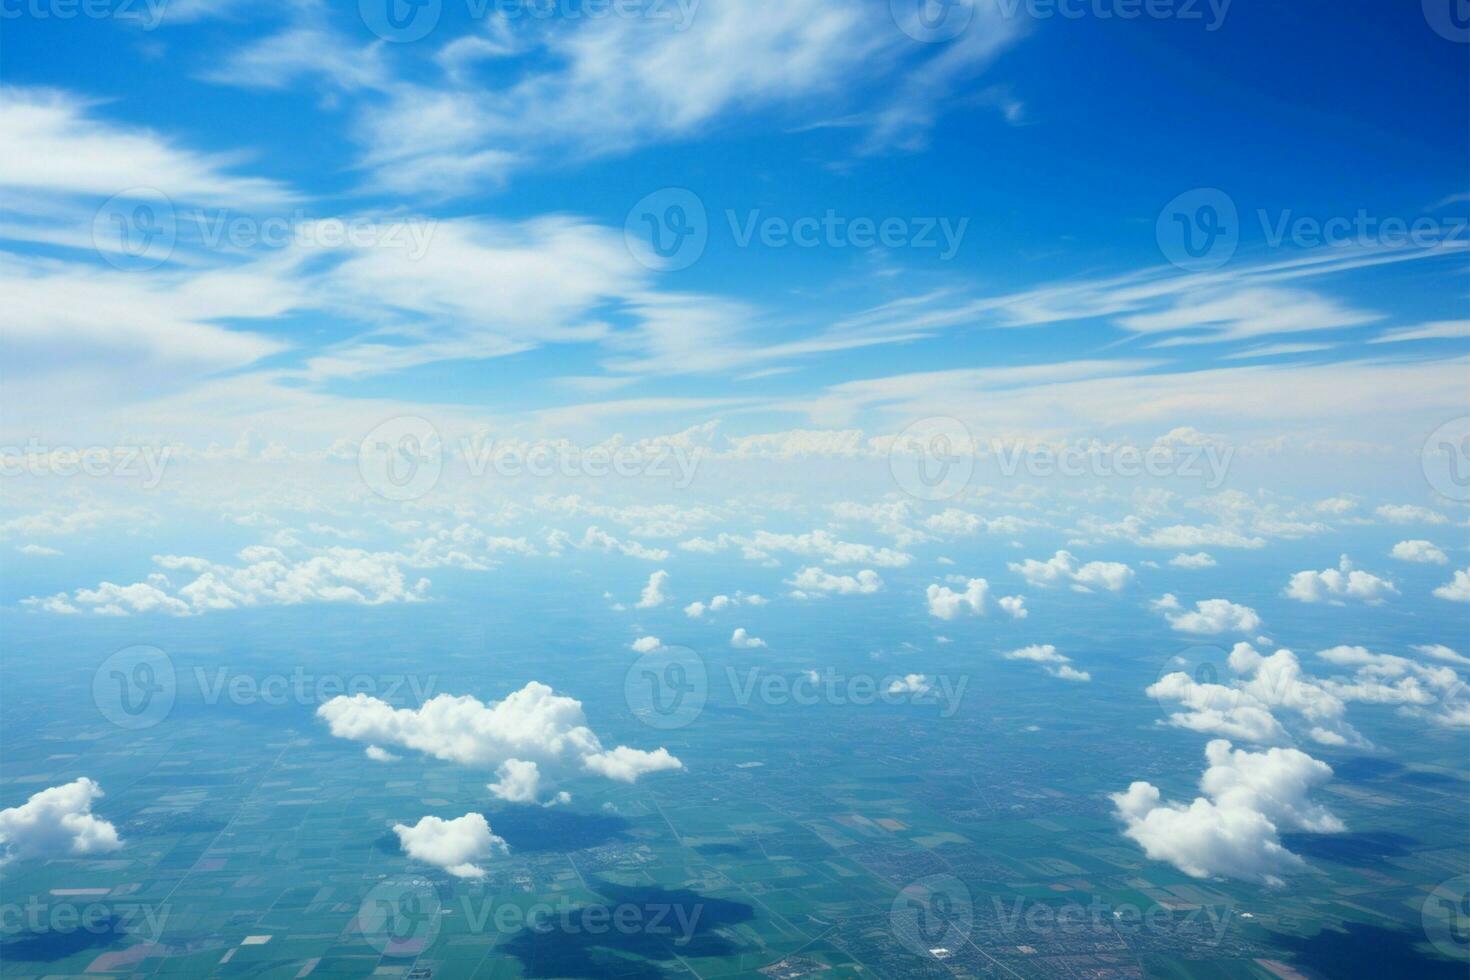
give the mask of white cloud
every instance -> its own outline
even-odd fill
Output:
[[[1470,666],[1470,658],[1460,654],[1450,647],[1440,644],[1417,645],[1412,648],[1417,651],[1434,659],[1463,666]]]
[[[367,758],[373,761],[381,763],[390,763],[401,761],[401,757],[390,752],[376,745],[368,745],[365,750],[365,754]]]
[[[745,628],[736,628],[733,632],[730,643],[733,648],[740,649],[750,649],[763,648],[767,646],[766,642],[759,638],[749,635]]]
[[[487,873],[481,865],[491,857],[510,853],[506,842],[494,834],[484,816],[478,813],[468,813],[459,818],[448,820],[426,815],[414,825],[396,824],[393,829],[405,854],[414,859],[443,869],[453,876],[470,879],[482,878]]]
[[[1400,524],[1422,523],[1427,524],[1445,524],[1449,519],[1442,513],[1418,505],[1382,505],[1375,509],[1376,515],[1389,523]]]
[[[118,850],[122,843],[113,824],[91,814],[93,802],[104,795],[99,785],[91,779],[83,777],[70,783],[46,789],[31,796],[25,804],[0,811],[0,864],[19,859],[39,858],[44,859],[99,854]]]
[[[1151,603],[1153,609],[1162,614],[1176,631],[1205,635],[1213,635],[1229,631],[1244,633],[1250,633],[1259,629],[1263,622],[1254,609],[1219,598],[1197,601],[1194,611],[1186,611],[1173,594],[1167,594]]]
[[[768,604],[768,600],[758,594],[749,594],[742,592],[737,592],[733,595],[720,594],[713,597],[707,602],[697,600],[684,607],[684,612],[689,618],[696,619],[702,618],[706,613],[717,613],[732,607],[741,605],[760,606]]]
[[[1419,539],[1401,541],[1395,544],[1391,551],[1391,557],[1405,561],[1420,563],[1447,564],[1449,560],[1446,554],[1430,541]]]
[[[681,763],[664,749],[649,752],[621,746],[608,752],[587,725],[581,703],[533,681],[501,702],[486,704],[471,696],[439,695],[416,709],[396,708],[381,700],[363,695],[337,697],[318,707],[317,715],[328,723],[333,736],[372,744],[402,747],[466,766],[497,769],[503,792],[512,793],[526,785],[532,773],[523,763],[535,763],[537,783],[549,769],[583,770],[632,783],[641,774],[680,768]]]
[[[1025,619],[1028,615],[1028,611],[1025,607],[1025,598],[1021,596],[1002,596],[997,601],[998,605],[1009,615],[1015,619]]]
[[[1176,556],[1167,563],[1171,566],[1189,570],[1194,570],[1214,567],[1218,564],[1213,557],[1204,551],[1192,554],[1186,554],[1182,553]]]
[[[652,608],[661,605],[668,597],[664,591],[669,579],[669,574],[662,569],[651,574],[646,585],[642,591],[636,608]]]
[[[155,188],[179,202],[187,201],[235,206],[250,202],[284,202],[294,196],[278,182],[232,175],[226,171],[234,160],[186,151],[157,133],[114,125],[95,117],[97,105],[56,90],[10,87],[0,105],[0,186],[39,192],[93,195],[106,198],[132,188]]]
[[[1040,664],[1049,675],[1061,679],[1088,683],[1091,679],[1089,672],[1079,670],[1072,666],[1073,661],[1068,657],[1059,653],[1052,644],[1029,646],[1010,651],[1004,654],[1005,659],[1034,662]]]
[[[654,636],[642,636],[632,642],[631,649],[641,654],[653,652],[662,648],[662,644],[659,638]]]
[[[805,567],[787,582],[793,587],[792,595],[797,598],[807,598],[822,594],[854,595],[875,593],[883,588],[883,581],[875,571],[868,569],[860,570],[856,576],[834,575],[818,567]]]
[[[1074,590],[1088,592],[1098,589],[1117,592],[1124,588],[1135,574],[1126,564],[1096,561],[1082,564],[1069,552],[1061,550],[1045,562],[1033,559],[1007,564],[1011,571],[1020,573],[1028,583],[1038,587],[1050,587],[1070,583]]]
[[[951,620],[957,617],[964,608],[974,614],[981,615],[985,614],[985,604],[989,586],[987,580],[982,578],[966,580],[964,593],[959,593],[939,584],[930,584],[926,591],[927,608],[930,615],[945,620]]]
[[[1373,604],[1381,603],[1389,596],[1398,594],[1398,590],[1392,582],[1355,568],[1347,556],[1342,555],[1338,568],[1314,572],[1309,570],[1293,573],[1284,594],[1288,597],[1306,603],[1355,599]]]
[[[315,602],[334,602],[372,605],[419,601],[430,585],[425,578],[410,585],[401,566],[412,564],[413,556],[334,546],[320,549],[306,549],[305,554],[293,557],[277,547],[253,546],[239,551],[240,565],[227,565],[192,556],[154,555],[154,563],[169,572],[184,572],[193,577],[185,584],[177,587],[165,573],[153,573],[146,582],[119,585],[106,581],[92,589],[77,589],[70,597],[70,603],[103,615],[162,613],[179,616],[264,605],[293,605]],[[64,594],[47,601],[33,597],[26,604],[48,611],[68,611],[55,606],[68,600]]]
[[[1433,590],[1433,596],[1455,602],[1470,602],[1470,568],[1462,570],[1456,570],[1451,581]]]
[[[1111,795],[1126,836],[1140,844],[1150,859],[1166,861],[1192,877],[1231,877],[1277,887],[1285,884],[1282,875],[1303,868],[1304,862],[1280,843],[1279,832],[1284,829],[1317,833],[1336,833],[1346,829],[1340,820],[1307,797],[1309,792],[1332,777],[1331,767],[1297,750],[1280,747],[1257,753],[1233,749],[1227,740],[1214,740],[1205,748],[1209,766],[1199,784],[1204,795],[1187,804],[1163,803],[1159,789],[1145,781],[1133,782],[1127,792]]]
[[[901,678],[894,679],[885,692],[893,695],[906,693],[918,695],[923,695],[929,693],[932,687],[926,675],[920,674],[908,674]]]

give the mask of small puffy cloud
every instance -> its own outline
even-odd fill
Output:
[[[23,805],[0,810],[0,865],[16,859],[73,857],[118,851],[122,843],[113,824],[91,814],[93,802],[104,795],[98,783],[85,776],[70,783],[46,789],[33,795]]]
[[[747,594],[743,592],[738,592],[733,595],[720,594],[713,597],[708,601],[694,601],[683,608],[685,613],[689,618],[700,619],[707,613],[717,613],[735,606],[746,605],[759,607],[768,604],[768,600],[758,594]]]
[[[376,745],[368,745],[365,750],[365,754],[367,758],[373,761],[381,763],[393,763],[401,760],[401,757],[390,752]]]
[[[1218,564],[1211,555],[1205,552],[1198,552],[1193,554],[1181,553],[1167,563],[1173,567],[1189,570],[1195,570],[1214,567]]]
[[[965,592],[956,592],[947,587],[936,584],[929,585],[926,591],[927,608],[930,615],[946,620],[954,620],[964,609],[976,614],[984,614],[986,597],[988,592],[988,580],[981,578],[966,580]]]
[[[1198,601],[1193,611],[1186,611],[1174,594],[1166,594],[1150,604],[1154,611],[1161,613],[1176,631],[1202,635],[1215,635],[1226,632],[1250,633],[1259,629],[1263,622],[1253,608],[1228,601],[1221,598]]]
[[[1030,585],[1045,588],[1068,584],[1076,591],[1089,592],[1099,589],[1114,592],[1124,588],[1133,577],[1133,570],[1123,563],[1095,561],[1083,564],[1068,551],[1060,550],[1050,559],[1043,561],[1033,559],[1007,564],[1011,571],[1021,574]]]
[[[875,571],[868,569],[860,570],[856,576],[831,574],[818,567],[808,567],[802,569],[787,583],[793,587],[792,595],[797,598],[809,598],[823,594],[851,595],[858,594],[872,594],[882,589],[883,581]]]
[[[630,646],[632,650],[641,654],[653,652],[662,648],[661,640],[657,637],[653,636],[643,636],[634,640]]]
[[[1338,568],[1319,571],[1301,571],[1292,575],[1284,593],[1288,597],[1305,603],[1336,602],[1346,599],[1355,599],[1374,604],[1384,602],[1388,596],[1399,594],[1393,582],[1355,568],[1347,556],[1342,555]]]
[[[730,642],[732,647],[739,649],[746,649],[765,648],[767,645],[765,641],[759,638],[749,635],[745,628],[736,628],[733,633]]]
[[[1029,646],[1010,651],[1004,654],[1005,659],[1034,662],[1040,664],[1049,675],[1061,679],[1082,682],[1090,682],[1090,673],[1073,668],[1071,658],[1059,653],[1052,644]]]
[[[642,591],[636,607],[642,609],[657,607],[667,600],[667,595],[664,590],[669,580],[669,573],[663,570],[659,570],[652,573]]]
[[[1009,615],[1015,619],[1025,619],[1028,615],[1028,611],[1025,607],[1025,598],[1021,596],[1004,596],[997,599],[997,604]]]
[[[1302,868],[1305,862],[1280,843],[1281,830],[1333,834],[1346,829],[1339,819],[1308,797],[1311,791],[1332,777],[1331,767],[1293,748],[1275,748],[1257,753],[1234,749],[1224,739],[1211,741],[1205,750],[1209,766],[1199,783],[1203,794],[1188,804],[1163,802],[1161,792],[1149,782],[1134,781],[1126,792],[1111,795],[1126,836],[1141,845],[1149,859],[1168,862],[1192,878],[1223,876],[1275,886],[1284,885],[1282,875]]]
[[[538,801],[540,790],[540,770],[535,762],[517,759],[511,759],[502,763],[496,770],[497,782],[487,785],[487,789],[497,798],[507,802],[520,803],[530,803]]]
[[[506,854],[510,851],[505,841],[494,834],[484,816],[477,813],[469,813],[459,818],[448,820],[426,815],[415,825],[396,824],[393,829],[405,854],[414,859],[440,868],[457,877],[472,879],[482,878],[486,873],[481,863],[497,854]]]
[[[339,696],[321,705],[316,712],[334,736],[374,745],[402,747],[463,765],[495,770],[499,778],[497,796],[522,802],[528,785],[540,787],[549,771],[585,771],[632,783],[642,773],[681,768],[681,763],[664,749],[648,752],[622,746],[608,751],[588,725],[580,701],[554,693],[550,687],[533,681],[498,703],[484,703],[473,697],[442,694],[415,708],[397,708],[369,695]]]
[[[651,752],[620,746],[614,749],[589,756],[583,761],[586,769],[618,782],[633,783],[642,775],[662,771],[683,769],[682,763],[665,749],[660,748]]]
[[[1417,523],[1438,525],[1448,523],[1448,518],[1442,513],[1418,505],[1383,505],[1375,509],[1375,514],[1384,521],[1395,524],[1408,524]]]
[[[62,554],[61,550],[37,544],[30,543],[17,546],[15,550],[20,554],[43,557],[58,556]]]
[[[1470,602],[1470,568],[1455,571],[1451,581],[1433,590],[1433,595],[1439,598],[1457,602]]]
[[[903,694],[923,695],[928,693],[932,688],[926,675],[920,674],[908,674],[901,678],[894,679],[887,688],[887,693],[892,695]]]
[[[1449,560],[1446,553],[1429,541],[1420,539],[1399,541],[1391,551],[1391,557],[1405,561],[1420,563],[1447,564]]]

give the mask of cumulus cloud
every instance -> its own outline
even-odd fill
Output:
[[[368,745],[365,750],[365,754],[367,758],[373,761],[383,763],[393,763],[401,760],[401,757],[386,750],[376,745]]]
[[[1433,590],[1433,595],[1439,598],[1457,602],[1470,602],[1470,568],[1455,571],[1451,581]]]
[[[786,583],[793,587],[791,595],[797,598],[809,598],[824,594],[850,595],[859,594],[872,594],[882,589],[883,581],[875,571],[868,569],[860,570],[856,576],[834,575],[818,567],[805,567]]]
[[[988,593],[988,580],[981,578],[966,580],[964,593],[956,592],[947,587],[936,584],[929,585],[926,591],[927,608],[930,615],[946,620],[953,620],[964,608],[975,614],[984,614],[986,597]]]
[[[1209,765],[1200,782],[1201,795],[1188,804],[1164,802],[1157,786],[1136,780],[1127,791],[1110,796],[1128,837],[1141,845],[1149,859],[1168,862],[1192,878],[1229,877],[1274,886],[1285,885],[1282,875],[1302,868],[1305,862],[1280,843],[1281,830],[1336,834],[1346,829],[1340,820],[1308,797],[1311,791],[1332,777],[1331,767],[1293,748],[1274,748],[1257,753],[1233,749],[1229,740],[1211,740],[1205,751]]]
[[[920,674],[908,674],[901,678],[894,679],[887,688],[887,694],[908,694],[923,695],[929,693],[932,687],[926,675]]]
[[[91,589],[78,589],[73,594],[23,600],[27,606],[59,613],[89,608],[94,614],[117,616],[156,613],[178,616],[265,605],[292,605],[321,602],[373,605],[419,601],[430,586],[427,579],[408,582],[403,567],[412,567],[411,555],[340,547],[301,550],[305,553],[289,554],[281,547],[258,545],[242,549],[238,554],[239,564],[229,565],[191,556],[155,555],[152,561],[165,571],[151,574],[145,582],[120,585],[106,581]],[[191,575],[188,582],[177,586],[167,573]]]
[[[1193,611],[1186,610],[1172,593],[1167,593],[1150,604],[1153,610],[1162,614],[1176,631],[1205,635],[1214,635],[1230,631],[1244,633],[1250,633],[1259,629],[1262,621],[1254,609],[1221,598],[1197,601]]]
[[[1378,517],[1390,523],[1397,524],[1423,523],[1428,524],[1448,524],[1448,518],[1442,513],[1418,505],[1384,505],[1377,508],[1375,512]]]
[[[1011,571],[1021,574],[1030,585],[1046,588],[1069,584],[1075,591],[1090,592],[1099,589],[1112,592],[1121,591],[1134,576],[1132,569],[1124,563],[1095,561],[1083,564],[1068,551],[1059,550],[1052,558],[1045,561],[1033,559],[1007,564]]]
[[[1354,599],[1373,604],[1381,603],[1389,596],[1398,594],[1398,590],[1392,582],[1355,568],[1347,556],[1343,554],[1337,568],[1318,571],[1301,571],[1292,575],[1284,594],[1288,597],[1305,603],[1330,602],[1339,603],[1345,599]]]
[[[646,585],[643,589],[636,607],[641,609],[657,607],[668,599],[664,589],[669,579],[669,574],[663,570],[658,570],[651,574]]]
[[[1040,664],[1049,675],[1061,679],[1088,683],[1091,679],[1089,672],[1079,670],[1072,666],[1073,661],[1068,657],[1059,653],[1053,644],[1029,646],[1010,651],[1004,654],[1005,659],[1034,662]]]
[[[468,813],[459,818],[448,820],[426,815],[414,825],[396,824],[393,829],[405,854],[414,859],[443,869],[453,876],[470,879],[482,878],[486,873],[481,863],[497,854],[509,854],[506,841],[493,833],[484,816],[477,813]]]
[[[581,770],[632,783],[642,774],[683,767],[679,761],[662,748],[651,752],[621,746],[608,751],[587,725],[580,701],[555,694],[548,685],[532,682],[497,703],[486,704],[471,696],[438,695],[418,708],[395,708],[384,701],[361,694],[351,697],[339,696],[321,705],[316,712],[335,736],[369,744],[399,746],[462,765],[495,769],[500,779],[491,790],[502,798],[525,802],[526,786],[539,787],[547,770]]]
[[[801,534],[775,533],[759,529],[749,536],[722,533],[713,539],[697,538],[680,543],[682,549],[704,553],[714,553],[736,546],[746,560],[772,562],[772,553],[788,553],[836,564],[867,564],[890,568],[906,567],[912,560],[912,555],[889,548],[840,540],[827,531],[821,529]]]
[[[1401,560],[1418,563],[1447,564],[1449,560],[1446,553],[1429,541],[1420,539],[1401,541],[1395,544],[1391,551],[1391,557]]]
[[[1435,659],[1464,666],[1470,666],[1470,658],[1459,653],[1450,647],[1440,644],[1418,645],[1413,648],[1420,653]]]
[[[1028,611],[1025,607],[1025,598],[1021,596],[1004,596],[997,599],[997,604],[1009,615],[1015,619],[1025,619],[1028,615]]]
[[[33,795],[23,805],[0,810],[0,864],[19,859],[39,858],[43,859],[100,854],[118,850],[122,843],[113,824],[91,814],[93,802],[104,795],[98,783],[85,776],[70,783],[46,789]]]
[[[1213,557],[1204,551],[1191,554],[1181,553],[1168,562],[1169,566],[1190,570],[1195,570],[1214,567],[1218,564]]]
[[[768,600],[758,594],[749,594],[738,592],[733,595],[720,594],[713,597],[707,602],[697,600],[684,607],[684,612],[689,618],[698,619],[709,613],[717,613],[732,607],[741,605],[762,606],[767,604]]]
[[[1179,702],[1182,710],[1169,715],[1170,724],[1204,733],[1263,744],[1285,744],[1293,740],[1273,713],[1277,708],[1298,715],[1308,727],[1308,736],[1319,743],[1337,746],[1349,744],[1366,746],[1366,742],[1345,720],[1346,706],[1343,699],[1306,674],[1294,652],[1283,649],[1264,657],[1248,643],[1236,643],[1226,661],[1234,677],[1199,679],[1182,670],[1169,672],[1146,690],[1155,700]]]
[[[655,636],[643,636],[634,640],[630,646],[636,652],[641,653],[649,653],[658,650],[662,648],[661,640]]]
[[[766,642],[759,638],[749,635],[745,628],[737,628],[733,632],[730,643],[735,649],[748,649],[763,648],[767,646]]]

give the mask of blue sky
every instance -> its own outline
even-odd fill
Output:
[[[82,214],[116,193],[155,187],[177,213],[182,237],[169,260],[135,278],[168,289],[187,264],[261,274],[277,284],[275,302],[200,309],[194,321],[251,337],[238,352],[194,367],[299,386],[331,398],[450,402],[512,412],[618,400],[643,435],[705,419],[713,396],[742,403],[727,427],[755,433],[817,418],[812,399],[835,384],[951,368],[1133,360],[1140,374],[1285,365],[1286,370],[1390,358],[1414,375],[1464,351],[1466,207],[1466,45],[1439,36],[1413,4],[1392,9],[1189,5],[1168,18],[1120,19],[1110,3],[1068,6],[1064,17],[1045,4],[958,5],[969,25],[949,41],[921,44],[900,31],[888,4],[786,4],[733,14],[714,4],[629,7],[640,16],[588,18],[566,4],[546,18],[447,1],[428,35],[409,43],[381,40],[352,5],[196,3],[122,9],[110,18],[19,17],[7,23],[5,80],[24,103],[51,106],[44,125],[95,139],[59,150],[97,160],[97,175],[14,173],[8,185]],[[422,221],[436,242],[429,261],[467,304],[427,299],[400,280],[355,309],[332,293],[383,273],[364,257],[356,277],[307,281],[338,257],[187,241],[200,208],[214,221],[354,217],[373,222]],[[1237,247],[1212,281],[1191,286],[1168,261],[1155,222],[1172,198],[1196,188],[1218,188],[1238,210]],[[688,268],[653,270],[609,254],[639,199],[673,187],[691,189],[703,207],[708,245]],[[843,221],[894,222],[926,247],[741,244],[739,229],[830,214]],[[1182,308],[1223,298],[1232,337],[1175,346],[1127,314]],[[483,246],[513,239],[540,281],[505,272],[537,296],[566,300],[512,325],[491,296],[506,292]],[[97,254],[9,239],[20,268],[47,255],[81,276]],[[1334,247],[1272,229],[1361,216],[1368,222]],[[1382,221],[1422,222],[1439,249],[1385,245]],[[160,153],[107,173],[108,145],[139,136]],[[1160,298],[1119,300],[1119,276],[1166,283]],[[355,368],[297,372],[323,351],[351,351]],[[878,400],[862,398],[831,418],[872,425]],[[1367,345],[1390,330],[1436,324],[1427,339]],[[1277,267],[1327,253],[1335,272],[1309,275]],[[415,353],[362,349],[376,329]],[[423,331],[460,335],[451,347],[427,352]],[[1238,421],[1218,403],[1203,421],[1225,430]],[[634,409],[633,399],[657,399],[662,419]],[[1082,291],[1058,305],[1055,290]]]

